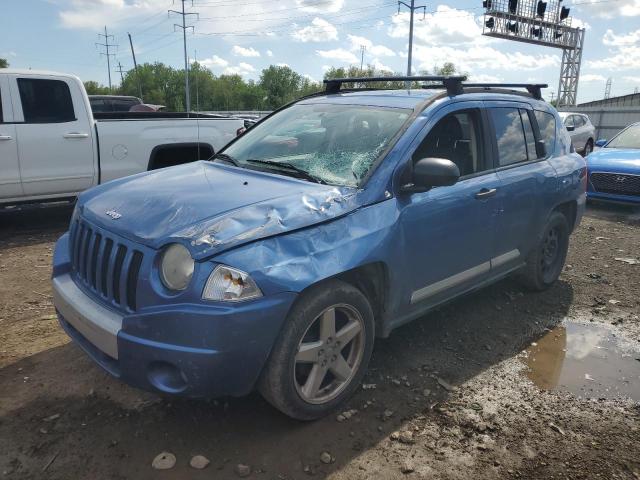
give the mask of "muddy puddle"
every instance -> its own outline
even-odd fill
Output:
[[[637,349],[633,350],[605,327],[593,324],[581,324],[568,322],[554,328],[527,349],[523,361],[527,365],[526,374],[538,387],[547,390],[567,391],[583,398],[629,398],[640,401],[640,354]]]

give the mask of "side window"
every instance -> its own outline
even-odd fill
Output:
[[[575,115],[574,118],[574,124],[576,128],[581,127],[585,124],[584,118],[583,117],[579,115]]]
[[[489,112],[493,121],[498,149],[499,166],[504,166],[522,162],[528,160],[527,149],[520,112],[517,108],[504,108],[490,108]]]
[[[524,129],[528,158],[528,160],[534,160],[538,158],[536,147],[534,132],[531,123],[529,116],[526,110],[520,110],[522,124]]]
[[[574,119],[573,115],[569,115],[569,116],[565,118],[564,123],[565,127],[574,127]]]
[[[432,157],[449,159],[458,166],[461,176],[472,174],[485,169],[481,157],[480,144],[481,140],[479,124],[479,111],[471,110],[449,114],[436,123],[415,151],[412,157],[414,162],[420,159]]]
[[[551,154],[555,150],[556,138],[556,123],[555,116],[547,112],[535,110],[534,111],[540,134],[540,137],[545,143],[547,154]]]
[[[21,78],[17,79],[25,123],[58,123],[74,121],[75,117],[71,96],[68,85],[64,82],[59,80],[35,79]]]

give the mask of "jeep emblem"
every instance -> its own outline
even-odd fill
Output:
[[[109,210],[108,210],[104,213],[110,217],[115,220],[116,220],[122,217],[122,215],[118,212],[113,209]]]

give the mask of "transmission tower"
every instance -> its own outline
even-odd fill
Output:
[[[121,79],[121,85],[122,85],[124,81],[123,78],[123,71],[124,71],[122,66],[120,62],[118,62],[118,67],[115,69],[120,73]]]
[[[412,60],[413,38],[414,13],[416,10],[423,9],[423,20],[426,15],[426,6],[423,5],[419,6],[415,6],[415,0],[411,0],[409,5],[401,0],[398,3],[398,13],[400,13],[401,4],[410,10],[410,22],[408,54],[407,71],[407,76],[411,76],[412,72]],[[408,86],[411,82],[406,82]]]
[[[609,99],[611,94],[612,80],[611,76],[610,78],[608,78],[606,82],[604,95],[604,99]]]
[[[182,25],[174,24],[174,29],[178,28],[182,29],[183,33],[184,60],[185,64],[185,101],[186,111],[190,113],[190,102],[189,79],[189,70],[187,50],[186,30],[190,28],[194,30],[193,25],[186,25],[186,19],[188,15],[195,15],[199,18],[198,13],[192,12],[185,12],[185,0],[180,0],[181,4],[181,11],[173,10],[168,11],[169,16],[173,13],[182,16]],[[193,0],[192,1],[192,7],[193,5]]]
[[[111,78],[110,57],[112,56],[116,57],[114,53],[110,53],[110,48],[119,46],[116,44],[110,43],[110,39],[113,40],[115,36],[109,35],[107,31],[107,27],[105,25],[104,30],[104,34],[98,34],[99,37],[104,37],[104,43],[96,43],[96,46],[100,46],[105,47],[106,51],[104,52],[100,52],[101,55],[105,55],[107,59],[108,75],[108,81],[109,89],[111,92],[112,86]]]

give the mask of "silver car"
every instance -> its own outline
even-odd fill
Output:
[[[594,148],[595,136],[595,128],[587,115],[578,113],[566,112],[559,112],[560,117],[563,119],[564,125],[570,135],[575,150],[584,156],[586,156],[592,152]]]

